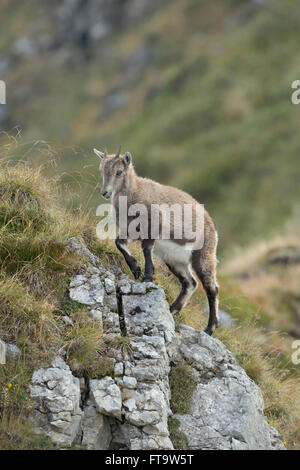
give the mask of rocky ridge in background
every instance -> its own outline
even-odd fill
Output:
[[[15,82],[13,77],[18,70],[33,62],[39,61],[42,57],[48,57],[47,68],[53,70],[55,74],[62,68],[81,68],[87,64],[101,62],[104,68],[114,60],[121,64],[123,78],[118,86],[112,88],[102,100],[99,112],[98,119],[102,119],[114,111],[124,106],[128,100],[128,87],[132,86],[139,79],[153,52],[153,47],[149,45],[147,41],[138,48],[126,63],[119,54],[118,47],[115,43],[115,37],[121,33],[137,27],[157,10],[167,0],[99,0],[64,0],[51,2],[51,6],[45,2],[28,27],[23,29],[23,34],[18,33],[14,38],[9,47],[0,52],[0,78],[10,84],[10,95],[7,105],[0,107],[0,126],[6,129],[16,126],[13,111],[20,103],[27,102],[32,99],[32,89],[36,89],[33,83],[39,82],[39,87],[43,88],[43,75],[41,71],[31,77],[32,83]],[[18,118],[17,126],[21,128],[26,128],[26,123]]]
[[[236,363],[231,354],[220,341],[185,325],[180,325],[178,333],[162,288],[152,283],[138,283],[126,279],[116,282],[114,274],[103,267],[99,259],[93,255],[76,239],[70,239],[71,247],[88,257],[89,263],[81,274],[75,276],[70,285],[70,298],[86,306],[92,321],[98,321],[103,328],[104,334],[111,342],[106,354],[114,363],[114,374],[100,379],[79,379],[74,377],[69,367],[62,358],[57,357],[50,368],[37,370],[32,376],[31,395],[37,405],[31,419],[36,432],[46,435],[60,448],[70,447],[73,443],[82,444],[88,449],[173,449],[168,427],[168,417],[173,414],[170,409],[170,390],[168,376],[172,365],[185,361],[190,365],[197,384],[192,397],[189,414],[174,415],[180,422],[179,429],[187,436],[189,449],[285,449],[276,430],[269,426],[263,412],[264,405],[261,393],[257,386]],[[128,339],[128,348],[115,347],[114,341],[122,337]]]
[[[135,27],[154,12],[156,8],[167,0],[126,0],[64,0],[59,2],[53,2],[51,9],[45,9],[44,16],[37,21],[33,22],[26,35],[18,37],[13,46],[12,53],[14,58],[32,59],[46,52],[52,52],[57,59],[52,65],[60,65],[65,62],[74,64],[82,62],[82,58],[87,60],[96,55],[107,59],[111,50],[107,42],[116,34],[127,29]],[[79,55],[75,58],[70,55],[71,50]]]

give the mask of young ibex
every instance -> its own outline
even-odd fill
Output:
[[[154,270],[152,253],[166,264],[169,269],[179,280],[182,286],[181,291],[171,307],[172,314],[180,312],[197,287],[198,283],[193,273],[194,271],[202,283],[207,296],[209,307],[209,320],[205,332],[211,335],[218,324],[218,286],[216,278],[216,262],[217,234],[212,220],[208,213],[204,210],[203,242],[200,248],[196,247],[183,237],[178,238],[174,235],[175,229],[173,221],[170,239],[166,240],[161,235],[163,226],[159,228],[159,237],[153,238],[149,232],[147,236],[139,236],[145,259],[145,270],[142,282],[153,280]],[[151,219],[151,208],[153,204],[183,205],[189,205],[194,209],[200,208],[200,204],[188,194],[178,189],[160,184],[149,179],[139,177],[133,167],[131,154],[127,152],[122,156],[119,149],[116,155],[107,155],[107,149],[103,152],[93,149],[97,156],[101,159],[100,170],[103,177],[103,183],[100,194],[106,199],[111,199],[118,219],[121,196],[127,196],[127,209],[134,204],[142,204],[149,209],[148,214]],[[141,270],[136,260],[129,251],[127,245],[129,240],[118,236],[115,241],[118,248],[123,255],[136,280],[141,276]],[[158,218],[161,226],[162,219]],[[128,217],[128,221],[132,220],[132,217]]]

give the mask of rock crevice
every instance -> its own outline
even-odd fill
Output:
[[[180,421],[179,429],[186,435],[190,449],[275,449],[284,448],[276,431],[268,425],[263,413],[264,404],[260,390],[238,365],[232,355],[220,341],[185,325],[180,325],[178,333],[162,288],[152,283],[138,283],[124,278],[117,282],[114,273],[110,271],[76,239],[71,239],[70,246],[88,259],[88,263],[82,272],[74,277],[70,284],[70,298],[86,306],[92,321],[96,321],[103,330],[103,335],[110,339],[112,344],[107,353],[114,363],[114,375],[96,379],[79,379],[73,376],[69,367],[62,358],[57,357],[50,368],[37,370],[32,377],[31,393],[36,405],[31,419],[36,432],[49,436],[54,443],[61,447],[68,447],[75,443],[83,444],[88,449],[173,449],[168,427],[168,418],[172,413],[170,407],[170,393],[169,380],[170,364],[186,361],[192,369],[197,382],[190,404],[188,413],[173,415]],[[128,347],[120,349],[114,346],[114,340],[121,336],[128,338]]]

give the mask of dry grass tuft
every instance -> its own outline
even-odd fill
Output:
[[[24,163],[12,166],[2,162],[0,171],[0,337],[18,346],[22,353],[18,360],[0,368],[0,449],[45,449],[50,444],[40,437],[33,436],[26,418],[32,406],[28,393],[28,387],[33,370],[38,367],[49,365],[54,354],[63,350],[75,374],[81,377],[87,374],[94,378],[113,374],[112,362],[103,358],[105,349],[113,346],[103,341],[102,332],[98,325],[90,322],[84,308],[68,299],[67,290],[70,277],[77,271],[84,261],[69,251],[67,241],[70,236],[81,236],[90,249],[108,265],[115,264],[128,273],[128,269],[113,243],[97,241],[95,237],[96,221],[85,211],[67,212],[58,205],[59,193],[55,182],[46,182],[40,169],[32,169]],[[279,429],[290,448],[299,448],[299,372],[290,362],[290,336],[278,332],[284,330],[278,318],[278,304],[288,310],[295,307],[287,305],[284,289],[279,291],[279,297],[274,297],[274,290],[278,289],[279,272],[289,286],[289,292],[295,293],[297,265],[289,266],[285,272],[281,266],[270,266],[266,261],[269,257],[263,257],[258,269],[262,274],[255,286],[255,276],[251,274],[257,271],[257,260],[246,265],[247,257],[240,259],[241,270],[232,268],[242,289],[226,277],[221,278],[221,307],[229,312],[236,320],[237,326],[230,331],[218,329],[215,336],[225,343],[248,373],[259,385],[263,393],[268,421]],[[172,391],[172,406],[174,411],[187,410],[193,387],[190,371],[185,363],[172,369],[170,380]],[[182,321],[196,328],[203,328],[208,320],[204,315],[204,294],[199,288],[177,321]],[[168,301],[172,302],[178,293],[179,284],[164,266],[160,265],[156,271],[156,280],[165,289]],[[112,345],[126,350],[131,348],[125,337],[120,343]],[[66,314],[72,318],[73,326],[66,326],[60,318]],[[132,248],[143,267],[143,256],[139,247]],[[175,435],[179,429],[176,423],[170,423]],[[184,437],[178,434],[178,446],[182,445]],[[248,278],[242,273],[249,272]]]
[[[102,331],[99,325],[90,321],[85,310],[80,305],[66,300],[70,277],[82,266],[84,260],[69,250],[68,237],[75,236],[83,238],[88,247],[105,261],[111,263],[115,254],[112,247],[105,245],[100,248],[95,236],[96,222],[89,213],[78,211],[73,213],[61,208],[58,202],[60,194],[55,181],[48,181],[43,177],[41,168],[31,168],[26,162],[11,166],[5,161],[0,164],[0,336],[4,341],[15,344],[21,349],[21,355],[18,361],[9,363],[0,368],[0,416],[1,420],[0,433],[0,447],[4,449],[48,448],[47,440],[33,436],[26,418],[33,405],[28,395],[28,386],[34,369],[50,365],[52,358],[60,351],[65,351],[67,360],[77,375],[82,376],[87,373],[94,378],[108,374],[113,366],[101,356],[105,347],[102,338]],[[61,319],[62,315],[69,315],[73,321],[73,327],[67,327]]]
[[[171,399],[170,406],[173,413],[177,413],[184,414],[189,412],[190,408],[190,401],[196,385],[196,380],[192,369],[187,363],[183,362],[171,368],[171,371],[169,375],[169,379],[171,394]]]

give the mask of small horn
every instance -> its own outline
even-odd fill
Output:
[[[119,158],[121,150],[121,144],[115,156],[115,159]]]
[[[107,152],[108,152],[107,148],[107,144],[104,151],[104,158],[108,157],[107,156]]]
[[[105,158],[107,155],[107,150],[106,148],[104,153],[100,151],[95,148],[94,149],[94,153],[101,159]]]

